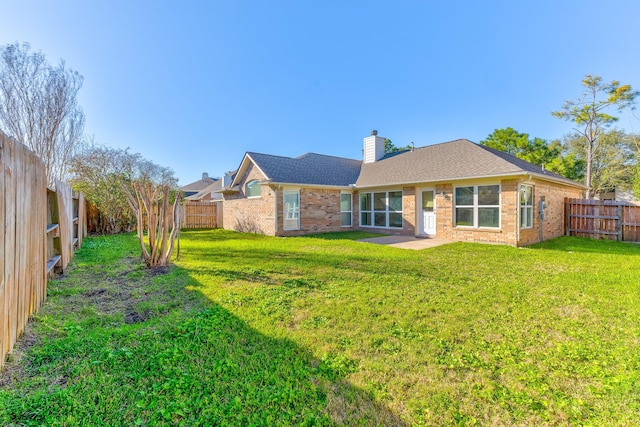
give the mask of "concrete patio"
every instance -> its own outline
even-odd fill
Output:
[[[399,236],[388,235],[390,236],[385,236],[358,240],[362,242],[385,245],[405,249],[410,249],[417,250],[435,247],[454,242],[450,240],[437,238],[423,237]]]

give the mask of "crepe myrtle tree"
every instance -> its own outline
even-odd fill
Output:
[[[180,229],[179,205],[182,196],[182,192],[172,192],[170,186],[161,184],[157,185],[147,180],[136,180],[127,185],[123,183],[122,187],[127,197],[127,201],[136,215],[138,234],[143,260],[149,268],[166,266],[169,262],[173,251],[175,241]]]

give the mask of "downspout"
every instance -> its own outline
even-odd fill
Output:
[[[279,186],[274,186],[273,191],[274,189],[274,235],[277,236],[278,230],[278,190]]]
[[[520,241],[521,221],[521,213],[520,200],[521,184],[522,183],[518,182],[516,194],[516,199],[517,197],[516,204],[516,246],[519,246]]]

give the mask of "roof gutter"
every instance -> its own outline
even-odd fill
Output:
[[[354,188],[359,189],[377,188],[397,186],[407,186],[427,183],[448,182],[453,182],[470,180],[512,177],[516,177],[525,176],[534,177],[545,180],[568,185],[578,188],[585,189],[587,188],[583,185],[568,179],[559,179],[542,174],[533,173],[522,171],[521,172],[517,172],[489,175],[472,176],[452,178],[446,178],[428,181],[397,182],[393,183],[379,185],[368,185],[362,186],[354,185]]]
[[[335,185],[308,184],[304,183],[284,182],[280,182],[268,180],[264,181],[261,181],[261,184],[266,184],[272,186],[291,186],[309,188],[333,189],[346,190],[353,190],[355,186],[354,184],[347,185],[343,186]]]

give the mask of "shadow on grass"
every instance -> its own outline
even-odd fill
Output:
[[[332,240],[350,240],[354,241],[367,238],[379,237],[386,236],[386,234],[369,232],[363,231],[344,231],[342,232],[330,232],[314,234],[304,235],[306,236],[295,237],[298,238],[307,239],[311,238],[315,239]]]
[[[600,240],[578,237],[570,237],[564,236],[527,247],[535,250],[536,249],[554,250],[564,252],[596,253],[601,254],[632,255],[640,255],[640,243],[624,242],[609,240]]]
[[[137,302],[139,311],[153,309],[143,322],[129,325],[113,314],[108,322],[100,320],[102,307],[94,299],[80,300],[112,292],[110,265],[91,268],[89,281],[83,275],[81,267],[74,269],[60,283],[52,282],[51,289],[82,285],[82,292],[59,292],[50,298],[51,309],[43,308],[40,323],[51,322],[44,328],[55,329],[26,353],[24,375],[0,393],[0,424],[138,425],[406,425],[397,415],[363,391],[349,384],[345,377],[358,369],[357,362],[338,357],[315,358],[308,350],[289,340],[264,335],[224,308],[208,300],[200,291],[202,285],[194,277],[194,271],[175,266],[165,275],[140,274],[129,275],[128,289],[118,278],[119,295],[143,295]]]

